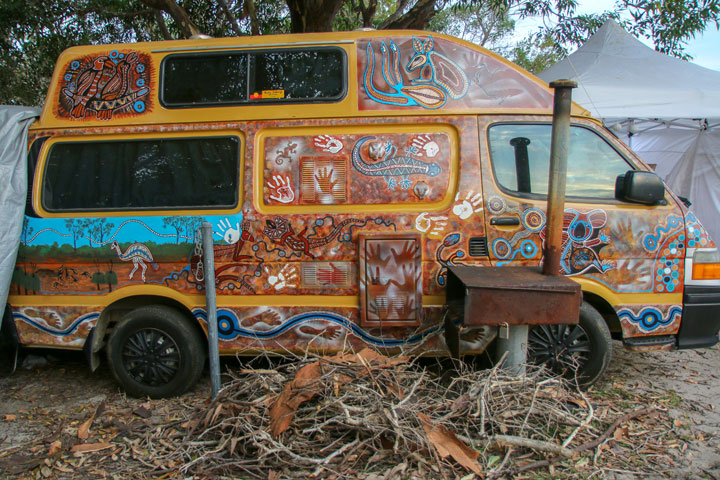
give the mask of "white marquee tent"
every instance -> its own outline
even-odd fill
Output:
[[[720,73],[655,51],[625,31],[619,24],[611,20],[606,23],[578,50],[539,75],[545,82],[568,77],[578,82],[578,88],[573,91],[573,99],[611,127],[648,163],[656,166],[656,170],[676,193],[690,199],[694,211],[716,241],[720,241]]]

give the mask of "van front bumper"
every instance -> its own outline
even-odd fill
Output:
[[[686,285],[684,289],[682,320],[677,338],[678,349],[687,349],[713,346],[718,343],[718,333],[720,329],[720,286],[694,286]]]

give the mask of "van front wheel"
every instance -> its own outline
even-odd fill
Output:
[[[579,321],[578,325],[537,325],[531,327],[528,337],[528,358],[533,363],[546,365],[553,371],[577,382],[583,386],[589,386],[593,384],[600,378],[607,368],[610,362],[612,350],[611,336],[606,323],[598,311],[586,302],[582,302]]]
[[[174,309],[160,305],[142,307],[131,311],[115,326],[108,342],[107,353],[111,369],[116,379],[130,396],[160,398],[180,395],[192,386],[200,377],[205,361],[205,353],[202,342],[185,315]]]

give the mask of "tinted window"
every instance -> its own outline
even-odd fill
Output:
[[[222,55],[171,57],[164,63],[163,100],[168,105],[198,104],[234,103],[247,101],[247,54],[229,54]]]
[[[49,211],[82,211],[119,209],[136,210],[143,209],[228,207],[236,205],[238,176],[239,141],[235,136],[185,139],[159,139],[60,143],[53,145],[48,155],[43,187],[43,206]]]
[[[345,91],[345,56],[342,50],[334,48],[302,50],[291,49],[261,52],[236,52],[224,54],[193,54],[168,56],[163,65],[162,86],[163,104],[171,106],[214,105],[293,101],[328,101],[340,99]]]
[[[494,173],[498,184],[507,190],[514,192],[547,195],[551,136],[551,125],[523,125],[501,124],[490,127],[488,136]],[[580,127],[571,127],[567,175],[566,195],[570,196],[609,199],[614,199],[615,183],[617,177],[634,168],[601,137],[591,130]]]

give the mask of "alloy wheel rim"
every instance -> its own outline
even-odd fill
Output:
[[[164,332],[156,329],[141,329],[129,336],[122,349],[122,357],[123,365],[128,374],[136,381],[142,384],[150,386],[157,386],[169,383],[178,374],[180,362],[180,351],[174,340]]]
[[[538,364],[546,364],[554,371],[561,374],[574,376],[580,373],[590,358],[591,344],[587,332],[579,325],[539,325],[532,328],[529,334],[528,343],[529,357],[532,362]]]

